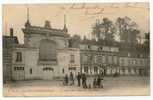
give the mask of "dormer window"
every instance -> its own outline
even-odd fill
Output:
[[[47,19],[45,22],[45,26],[44,27],[48,29],[52,28],[51,27],[50,23]]]
[[[73,63],[75,62],[75,58],[74,55],[70,55],[70,62]]]
[[[103,50],[103,48],[101,47],[99,47],[99,51]]]
[[[132,54],[128,53],[128,57],[132,56],[130,55]]]
[[[91,46],[89,45],[86,47],[89,49],[91,49]]]

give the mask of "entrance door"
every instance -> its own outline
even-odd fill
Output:
[[[48,67],[44,68],[43,69],[43,79],[46,80],[52,80],[54,75],[54,70],[52,68]]]
[[[17,80],[24,80],[24,71],[19,71],[21,70],[17,71],[16,70],[14,77],[15,75],[14,79]]]

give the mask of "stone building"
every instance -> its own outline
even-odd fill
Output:
[[[124,44],[116,42],[105,41],[103,40],[99,41],[91,40],[84,39],[79,45],[80,45],[81,69],[82,69],[81,71],[82,73],[86,73],[89,75],[94,75],[98,73],[105,73],[103,74],[107,76],[112,75],[118,74],[116,75],[149,75],[150,68],[149,53],[150,52],[145,51],[145,49],[140,44],[134,45]]]
[[[3,75],[4,81],[11,80],[21,80],[38,79],[51,80],[55,78],[59,78],[63,77],[71,72],[76,76],[77,72],[85,73],[88,75],[96,75],[102,72],[104,76],[120,75],[149,75],[150,65],[149,52],[145,50],[143,46],[139,44],[134,45],[124,44],[118,42],[114,42],[103,40],[89,40],[85,38],[83,40],[78,36],[74,36],[73,38],[68,34],[68,30],[65,23],[63,29],[56,29],[51,26],[49,21],[46,21],[44,26],[37,26],[31,25],[28,19],[25,24],[25,28],[22,29],[24,34],[24,44],[19,44],[17,38],[18,37],[13,36],[13,29],[10,30],[10,36],[3,36]]]
[[[12,71],[12,76],[13,80],[19,80],[38,79],[44,79],[48,80],[59,77],[63,77],[65,74],[69,74],[72,71],[75,76],[78,71],[80,71],[80,53],[78,48],[69,48],[68,45],[69,34],[67,33],[68,31],[66,26],[65,24],[63,29],[56,29],[52,28],[49,21],[46,21],[44,27],[34,26],[33,27],[29,21],[27,21],[25,25],[25,28],[22,29],[24,33],[24,44],[22,45],[17,45],[13,48],[13,52]]]
[[[120,44],[120,52],[119,56],[120,56],[119,60],[120,70],[120,74],[123,75],[149,75],[150,71],[150,63],[149,52],[147,51],[146,50],[141,44],[129,45],[131,44]]]
[[[11,80],[12,78],[12,70],[11,72],[12,64],[12,50],[14,45],[17,44],[18,44],[18,40],[16,36],[12,35],[15,33],[13,33],[13,29],[11,27],[10,32],[10,36],[3,36],[3,79],[4,81],[2,82],[6,82]]]
[[[80,43],[81,64],[82,72],[91,75],[91,74],[94,75],[101,73],[104,73],[104,75],[111,75],[115,73],[119,70],[119,62],[118,64],[119,56],[118,58],[119,48],[117,46],[113,45],[107,45],[104,41],[102,42],[87,40],[83,40],[81,44]]]

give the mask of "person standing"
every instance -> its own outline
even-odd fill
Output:
[[[68,75],[66,74],[64,78],[65,82],[64,81],[65,85],[68,85]]]
[[[84,74],[82,74],[82,84],[83,88],[87,88],[86,79],[86,75]]]
[[[97,84],[97,79],[95,77],[93,83],[93,88],[96,88]]]
[[[100,75],[98,75],[97,83],[99,88],[103,88],[103,82],[102,84],[103,77]]]
[[[81,76],[80,72],[79,71],[77,76],[78,86],[80,86]]]
[[[70,85],[74,85],[74,77],[72,72],[70,72],[70,81],[71,81]]]
[[[99,89],[101,85],[101,79],[99,74],[98,76],[97,81],[97,85]]]

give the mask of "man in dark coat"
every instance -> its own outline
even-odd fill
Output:
[[[97,84],[99,88],[103,88],[103,82],[102,84],[103,77],[100,75],[98,75]]]
[[[78,72],[77,78],[78,84],[78,86],[80,86],[81,76],[82,75]]]
[[[66,74],[64,78],[64,80],[65,82],[64,81],[65,85],[68,85],[68,75]]]
[[[86,80],[87,78],[85,74],[82,74],[82,84],[83,88],[87,88]]]
[[[97,79],[95,77],[93,83],[93,88],[96,88],[97,86]]]
[[[71,81],[70,85],[74,85],[74,77],[72,72],[70,72],[70,81]]]

